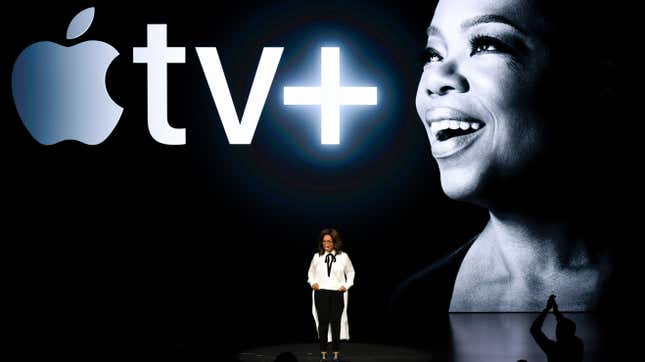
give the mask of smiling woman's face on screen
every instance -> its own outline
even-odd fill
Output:
[[[417,111],[427,131],[433,154],[440,168],[442,188],[449,197],[490,206],[491,196],[510,183],[534,161],[548,143],[547,126],[550,117],[549,87],[544,81],[550,62],[548,48],[543,34],[549,25],[539,19],[529,0],[442,0],[438,4],[428,30],[427,55],[416,97]]]

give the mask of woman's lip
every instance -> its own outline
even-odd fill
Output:
[[[424,120],[429,127],[432,122],[437,122],[447,120],[451,120],[467,122],[476,122],[483,125],[487,124],[483,121],[474,117],[469,114],[450,107],[431,107],[425,112],[425,116]]]
[[[430,138],[432,154],[437,159],[446,158],[450,157],[467,148],[478,138],[486,124],[486,123],[466,113],[450,107],[434,107],[428,109],[425,114],[425,121],[427,125]],[[443,126],[447,122],[469,123],[473,129],[477,129],[474,132],[463,135],[452,137],[446,140],[440,141],[436,138],[436,134],[432,129],[432,122],[443,122]],[[472,126],[476,124],[477,128]]]
[[[460,136],[453,137],[448,139],[444,141],[439,141],[431,138],[431,148],[432,154],[436,159],[447,158],[452,156],[465,149],[474,143],[478,137],[482,134],[481,130],[475,132]]]

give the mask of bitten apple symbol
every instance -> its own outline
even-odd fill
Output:
[[[107,70],[112,61],[119,55],[118,51],[107,43],[91,40],[68,47],[47,41],[37,42],[24,49],[15,62],[12,74],[12,89],[15,106],[19,115],[30,134],[41,144],[50,145],[65,140],[75,140],[92,146],[104,141],[115,128],[123,109],[110,98],[105,83]],[[66,34],[68,41],[77,38],[86,32],[90,26],[94,17],[94,7],[79,12],[71,21]]]

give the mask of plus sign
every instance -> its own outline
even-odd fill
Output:
[[[321,105],[321,144],[340,144],[340,105],[377,105],[377,87],[340,87],[340,70],[339,47],[321,47],[321,87],[284,87],[284,105]]]

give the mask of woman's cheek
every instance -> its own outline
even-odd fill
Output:
[[[496,56],[488,55],[489,59],[483,59],[471,62],[470,66],[466,75],[469,80],[472,91],[478,94],[489,102],[495,104],[504,104],[512,107],[517,98],[521,98],[525,88],[520,86],[523,82],[521,78],[521,74],[511,67],[513,62],[500,56]],[[484,56],[478,56],[483,58]]]
[[[424,117],[423,113],[425,97],[426,96],[425,91],[426,87],[424,85],[426,80],[425,78],[427,74],[425,71],[422,75],[418,85],[417,90],[415,101],[416,110],[418,115],[422,121]]]

